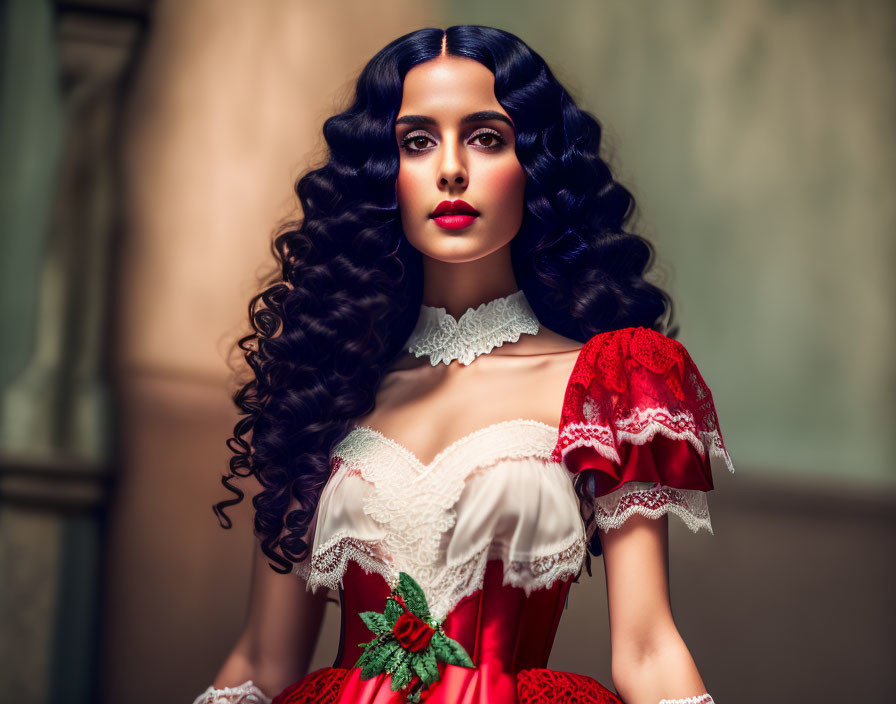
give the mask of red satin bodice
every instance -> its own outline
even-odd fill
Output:
[[[528,597],[522,588],[502,585],[503,570],[501,561],[494,560],[487,563],[483,588],[459,602],[443,621],[443,629],[447,635],[461,643],[477,665],[485,665],[511,674],[523,669],[546,666],[570,584],[569,580],[556,582],[548,588],[532,591]],[[391,589],[380,575],[366,573],[353,561],[347,568],[342,595],[343,623],[339,654],[334,667],[352,667],[363,651],[356,644],[372,639],[372,634],[357,614],[364,611],[382,611]],[[471,673],[467,668],[448,667],[459,675]]]
[[[444,619],[442,626],[446,634],[462,644],[475,663],[476,669],[439,663],[440,679],[423,693],[422,701],[431,704],[514,704],[518,702],[547,703],[566,701],[600,704],[622,704],[617,698],[593,679],[579,674],[547,670],[547,663],[572,580],[557,580],[548,588],[534,590],[527,596],[522,588],[503,585],[503,565],[499,559],[487,562],[482,589],[460,601]],[[390,690],[390,675],[381,674],[367,680],[360,679],[361,670],[353,666],[363,651],[357,646],[374,636],[358,615],[365,611],[382,611],[391,590],[381,575],[366,572],[356,563],[350,562],[345,572],[342,593],[342,620],[339,652],[333,667],[316,671],[275,697],[273,704],[397,704],[405,702],[405,692]],[[567,699],[571,691],[577,692],[573,700]]]

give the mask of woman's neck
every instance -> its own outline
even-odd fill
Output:
[[[464,262],[448,262],[423,256],[423,305],[445,308],[447,313],[458,319],[470,308],[476,309],[481,304],[510,295],[519,290],[510,258],[510,244],[474,261]]]

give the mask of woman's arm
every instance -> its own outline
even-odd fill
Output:
[[[295,574],[280,574],[273,571],[261,549],[260,542],[256,539],[255,544],[248,611],[245,626],[233,649],[224,662],[213,682],[214,688],[235,687],[250,679],[268,698],[272,698],[288,686],[306,675],[321,627],[328,590],[319,590],[315,595],[305,589],[305,582]]]
[[[606,574],[611,634],[611,668],[613,681],[619,695],[628,704],[656,704],[664,699],[682,699],[704,694],[706,689],[694,662],[674,623],[670,607],[668,581],[668,515],[653,519],[633,514],[621,527],[600,532]]]

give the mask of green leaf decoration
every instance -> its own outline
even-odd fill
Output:
[[[391,597],[387,599],[384,615],[390,624],[390,628],[394,627],[397,620],[404,611],[403,607],[396,600]]]
[[[410,651],[408,651],[401,647],[391,655],[391,656],[384,664],[384,670],[388,673],[394,673],[401,665],[401,664],[409,659],[411,655]]]
[[[474,668],[475,666],[469,655],[460,643],[441,632],[438,632],[433,635],[430,646],[437,658],[445,663],[460,666]]]
[[[392,673],[390,687],[392,691],[397,691],[405,687],[410,682],[413,677],[413,672],[409,663],[410,659],[410,653],[408,653],[409,657],[405,658],[396,670]]]
[[[383,672],[385,668],[385,663],[394,655],[396,651],[405,651],[397,640],[392,639],[383,643],[381,647],[370,649],[366,652],[372,654],[363,666],[360,678],[363,680],[370,679]]]
[[[355,664],[356,667],[363,667],[368,663],[375,653],[378,646],[391,638],[391,634],[387,635],[381,635],[366,643],[358,644],[364,651]]]
[[[359,667],[364,668],[369,662],[373,654],[372,650],[365,649],[365,650],[355,663],[355,667]]]
[[[391,632],[394,623],[390,623],[387,617],[383,614],[373,611],[359,613],[361,618],[370,630],[379,635]]]
[[[431,684],[439,679],[439,674],[437,660],[432,648],[429,647],[415,654],[411,664],[413,669],[425,686]]]
[[[357,646],[363,650],[368,650],[368,649],[378,645],[382,642],[390,637],[391,633],[389,634],[383,634],[378,636],[369,642],[359,643]]]
[[[431,618],[426,598],[422,589],[416,581],[408,574],[404,572],[400,572],[399,577],[399,582],[396,590],[402,597],[408,609],[417,616],[428,623],[431,621]]]

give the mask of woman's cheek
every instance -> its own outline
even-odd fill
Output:
[[[396,182],[396,190],[399,206],[404,211],[410,216],[416,210],[415,205],[420,206],[417,203],[417,191],[419,188],[420,179],[419,175],[415,174],[413,169],[402,165],[399,170],[398,176]]]
[[[490,179],[502,192],[508,193],[516,191],[524,180],[524,174],[521,166],[515,157],[513,157],[499,163],[491,170]]]
[[[514,161],[493,170],[489,177],[488,181],[496,202],[500,202],[503,208],[521,209],[525,186],[525,175],[519,163]]]

